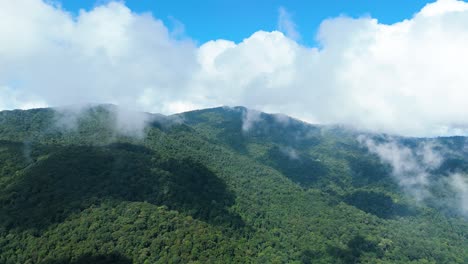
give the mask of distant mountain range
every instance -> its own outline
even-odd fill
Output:
[[[338,126],[313,125],[282,115],[267,114],[242,107],[222,107],[188,112],[170,116],[139,113],[125,114],[125,110],[108,104],[79,110],[38,109],[0,112],[0,263],[468,263],[468,139],[464,137],[424,138],[409,138],[359,132]]]

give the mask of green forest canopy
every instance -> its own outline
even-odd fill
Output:
[[[97,106],[89,109],[76,120],[76,126],[69,128],[57,127],[57,112],[53,109],[18,110],[0,112],[0,263],[468,263],[468,222],[456,210],[438,202],[452,195],[440,186],[435,186],[437,199],[418,204],[400,188],[391,174],[391,167],[383,163],[356,140],[356,132],[334,126],[315,126],[292,119],[278,121],[275,116],[262,113],[260,121],[248,132],[241,128],[245,108],[218,108],[195,111],[169,117],[155,116],[145,129],[143,138],[121,135],[115,129],[115,108],[111,106]],[[439,178],[452,171],[468,172],[467,154],[464,149],[465,137],[432,139],[449,150],[450,155],[433,176]],[[400,138],[401,143],[410,147],[429,139]]]

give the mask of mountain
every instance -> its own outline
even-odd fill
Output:
[[[468,263],[468,222],[459,199],[465,193],[449,179],[459,179],[468,172],[468,140],[463,137],[433,138],[407,138],[359,132],[338,126],[315,126],[283,115],[266,114],[241,107],[204,109],[171,116],[143,114],[146,125],[135,135],[121,128],[117,106],[93,106],[77,114],[53,109],[16,110],[0,112],[0,263]],[[384,146],[393,151],[401,148],[401,159],[393,159],[400,154],[384,155]],[[420,177],[406,184],[404,175]],[[436,151],[443,153],[443,160],[439,160]]]

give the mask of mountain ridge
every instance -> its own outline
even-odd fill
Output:
[[[420,204],[395,178],[393,165],[383,161],[347,131],[322,129],[299,121],[286,126],[267,113],[248,130],[243,129],[244,111],[228,111],[222,107],[178,114],[176,119],[157,118],[146,125],[143,137],[118,132],[116,114],[99,107],[81,113],[73,127],[55,126],[57,118],[50,109],[0,113],[0,263],[75,263],[84,259],[103,259],[101,263],[114,263],[108,259],[119,259],[128,263],[230,263],[463,263],[468,260],[467,221],[455,209],[428,199]],[[449,150],[437,173],[431,174],[437,180],[446,178],[454,172],[466,172],[465,138],[431,139]],[[413,151],[415,163],[426,157],[418,153],[421,139],[407,138],[393,143]],[[452,188],[433,194],[434,198],[450,196]],[[385,142],[386,137],[374,139]]]

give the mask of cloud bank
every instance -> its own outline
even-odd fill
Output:
[[[427,5],[412,17],[391,25],[383,24],[371,17],[354,18],[338,17],[323,21],[316,36],[318,47],[303,46],[295,40],[299,35],[290,16],[285,9],[279,9],[278,31],[268,32],[261,31],[255,32],[239,43],[220,39],[198,45],[182,33],[183,25],[173,33],[158,19],[147,13],[134,13],[121,2],[111,2],[87,11],[83,10],[75,16],[48,1],[32,0],[0,1],[0,109],[23,108],[91,103],[113,103],[134,109],[167,114],[204,107],[224,105],[241,105],[265,111],[281,112],[315,123],[339,123],[373,131],[415,136],[426,136],[468,134],[468,108],[465,103],[468,96],[468,75],[464,72],[468,67],[468,4],[462,1],[442,0]]]

